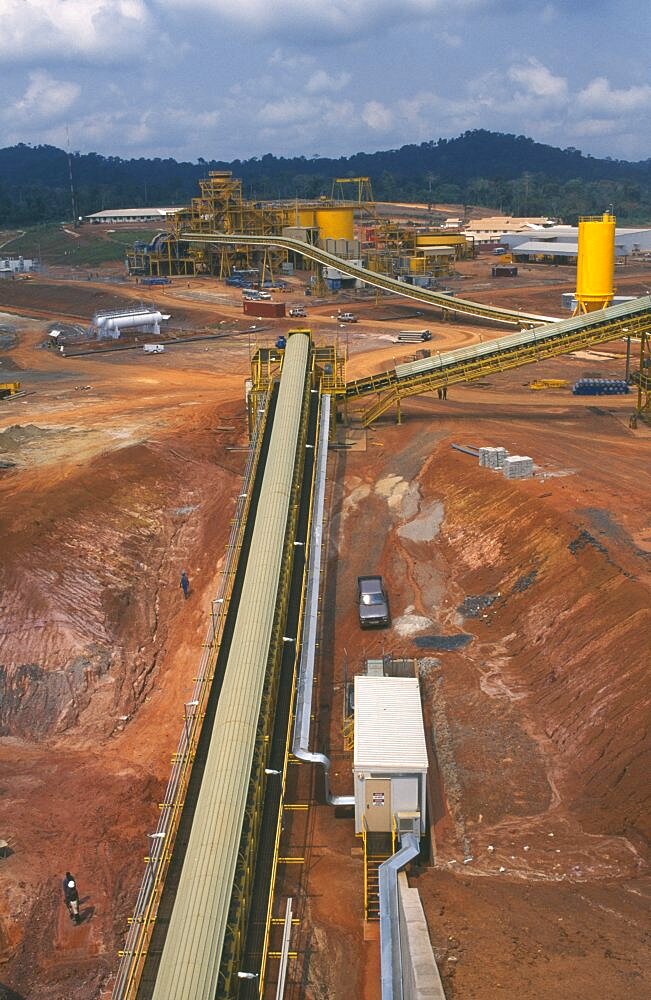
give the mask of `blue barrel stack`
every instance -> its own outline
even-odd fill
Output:
[[[572,390],[574,395],[616,395],[629,393],[629,386],[625,379],[612,379],[582,378],[575,383]]]

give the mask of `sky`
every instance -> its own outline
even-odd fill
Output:
[[[524,135],[561,148],[574,147],[595,156],[634,160],[651,158],[651,0],[389,0],[0,0],[0,148],[20,142],[123,157],[172,157],[178,160],[233,160],[265,155],[341,156],[451,137],[478,128]]]

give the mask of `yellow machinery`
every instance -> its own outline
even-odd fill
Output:
[[[576,294],[576,313],[585,313],[605,308],[611,303],[614,291],[615,241],[615,216],[608,212],[599,217],[585,217],[579,219]]]
[[[14,396],[20,391],[21,383],[17,381],[13,382],[6,382],[0,383],[0,399]]]
[[[532,390],[541,390],[565,388],[568,384],[568,380],[562,379],[539,379],[530,383],[529,388]]]

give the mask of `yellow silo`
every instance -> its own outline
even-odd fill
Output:
[[[314,208],[300,207],[298,210],[298,220],[295,224],[303,227],[314,228],[317,224],[315,217],[315,212]]]
[[[334,239],[354,240],[354,211],[353,207],[347,208],[325,206],[316,208],[315,215],[317,225],[319,229],[319,240]]]
[[[577,305],[576,312],[585,313],[604,308],[611,303],[614,292],[615,241],[615,217],[610,212],[598,217],[587,217],[579,219],[576,294]]]

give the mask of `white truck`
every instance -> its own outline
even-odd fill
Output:
[[[165,348],[163,344],[146,344],[142,346],[144,352],[150,354],[157,354],[164,353]]]

